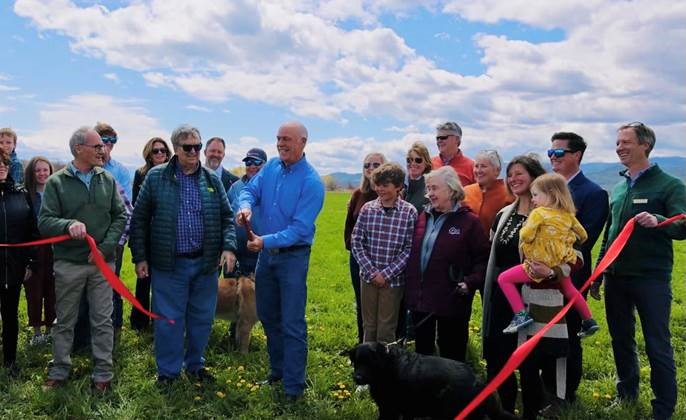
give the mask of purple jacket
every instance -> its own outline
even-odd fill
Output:
[[[483,284],[489,253],[489,242],[478,217],[466,207],[461,207],[449,214],[438,234],[425,272],[421,274],[421,248],[426,228],[427,214],[423,210],[419,215],[415,224],[412,249],[406,270],[406,279],[405,300],[410,310],[431,313],[440,316],[454,316],[462,302],[468,301],[471,305],[471,299],[465,300],[455,290],[457,283],[463,281],[467,284],[471,295]],[[452,266],[453,280],[450,274]]]

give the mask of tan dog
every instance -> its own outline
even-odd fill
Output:
[[[254,273],[249,276],[242,275],[237,278],[226,278],[220,277],[218,280],[218,287],[216,311],[216,318],[236,322],[236,344],[241,353],[246,354],[248,353],[252,327],[258,321],[256,309]]]

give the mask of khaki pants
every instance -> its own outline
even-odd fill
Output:
[[[399,309],[404,293],[404,286],[393,288],[379,288],[372,284],[361,281],[361,295],[362,317],[364,335],[363,342],[369,342],[378,341],[388,343],[394,342],[398,319]]]
[[[112,355],[113,343],[112,308],[112,289],[94,264],[81,265],[57,259],[54,263],[56,299],[56,309],[57,321],[52,331],[53,343],[53,364],[49,371],[48,378],[62,380],[67,378],[71,369],[71,360],[70,356],[81,296],[85,287],[89,306],[89,315],[94,365],[92,376],[93,381],[99,382],[110,381],[113,376]],[[110,267],[114,270],[114,263],[109,263]]]

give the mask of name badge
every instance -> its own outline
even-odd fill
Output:
[[[451,235],[460,235],[461,231],[461,229],[455,227],[451,227],[448,232]]]
[[[637,199],[633,199],[633,204],[646,204],[648,203],[648,199],[642,198],[644,199],[638,198]]]

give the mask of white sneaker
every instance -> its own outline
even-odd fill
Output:
[[[38,346],[43,344],[47,342],[48,338],[45,334],[34,334],[29,343],[30,346]]]
[[[364,392],[368,392],[369,388],[369,386],[367,385],[358,385],[355,390],[356,395],[357,394],[360,394]]]

